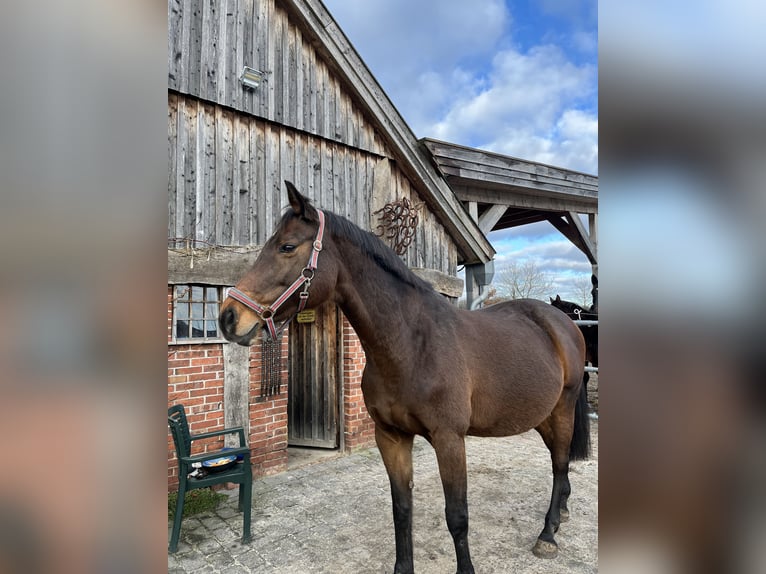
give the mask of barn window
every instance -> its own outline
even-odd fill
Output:
[[[222,295],[222,287],[199,285],[176,285],[174,294],[173,317],[173,339],[177,342],[200,341],[217,341],[222,340],[217,321]]]

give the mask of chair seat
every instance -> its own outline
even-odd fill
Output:
[[[243,462],[236,462],[233,466],[223,470],[215,471],[206,470],[206,476],[198,477],[188,476],[187,480],[191,488],[203,487],[209,485],[205,483],[218,484],[224,482],[242,483],[246,477],[245,472],[245,466]]]

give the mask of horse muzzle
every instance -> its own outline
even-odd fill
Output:
[[[219,325],[221,332],[226,340],[236,343],[243,346],[250,346],[256,337],[259,329],[262,325],[261,321],[257,320],[250,330],[243,334],[237,334],[237,328],[239,325],[240,317],[236,309],[230,305],[223,309],[219,317]]]

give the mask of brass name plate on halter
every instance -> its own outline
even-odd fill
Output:
[[[302,311],[297,314],[296,319],[298,323],[311,323],[315,322],[316,318],[316,312],[313,308],[309,310]]]

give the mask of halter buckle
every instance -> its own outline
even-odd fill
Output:
[[[320,252],[321,251],[323,247],[322,245],[322,241],[318,239],[316,239],[313,243],[313,249],[318,252]]]
[[[315,272],[315,270],[308,267],[307,267],[302,270],[302,274],[304,278],[309,285],[312,280],[313,280]]]
[[[273,316],[273,310],[267,307],[261,313],[261,319],[266,320],[271,319]]]

